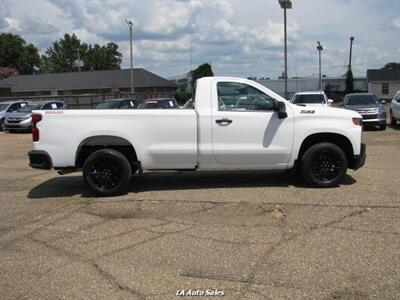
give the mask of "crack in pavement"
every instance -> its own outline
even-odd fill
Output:
[[[396,235],[400,235],[400,233],[398,232],[381,231],[367,230],[351,228],[341,227],[331,226],[327,226],[334,229],[336,229],[349,231],[358,232],[368,233],[377,234],[383,234]]]
[[[300,237],[302,237],[322,228],[325,228],[341,222],[346,219],[366,213],[372,211],[368,206],[367,208],[353,212],[347,214],[337,219],[320,225],[316,225],[312,226],[304,232],[292,235],[287,238],[281,240],[274,245],[269,248],[266,252],[261,258],[259,263],[254,265],[253,271],[249,274],[249,283],[255,280],[256,273],[260,267],[258,267],[263,265],[263,261],[267,261],[274,251],[275,251],[283,245],[288,243]],[[245,288],[245,292],[249,286],[249,284]]]
[[[17,242],[22,240],[24,238],[29,237],[29,235],[31,235],[41,231],[52,225],[54,225],[61,221],[65,220],[72,215],[77,212],[84,208],[86,206],[82,206],[75,209],[73,210],[56,219],[44,224],[40,224],[39,227],[38,227],[19,236],[12,239],[3,245],[2,246],[0,242],[0,249],[6,249],[13,244]]]
[[[104,270],[92,259],[88,259],[78,254],[70,252],[60,248],[54,246],[44,241],[40,240],[30,237],[31,241],[39,244],[44,246],[48,249],[51,250],[57,254],[64,256],[68,258],[72,261],[80,262],[90,267],[105,280],[111,284],[116,290],[120,290],[127,291],[133,295],[139,297],[139,299],[145,299],[145,295],[135,290],[133,290],[123,285],[116,280],[112,275]],[[41,275],[42,276],[60,267],[64,266],[65,264],[51,269]]]

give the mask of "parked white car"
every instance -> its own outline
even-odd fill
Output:
[[[397,91],[397,92],[391,102],[390,113],[390,123],[392,126],[396,126],[398,121],[400,121],[400,91]]]
[[[292,104],[267,88],[251,80],[226,77],[206,77],[197,80],[194,96],[194,109],[94,110],[34,111],[32,132],[33,140],[33,150],[29,152],[30,166],[39,169],[56,169],[62,174],[73,171],[83,170],[84,180],[95,194],[105,196],[120,194],[126,191],[131,181],[132,174],[139,170],[177,170],[288,169],[300,174],[310,185],[318,187],[331,187],[340,183],[348,168],[357,169],[364,165],[366,145],[361,142],[361,116],[357,112],[329,107],[306,107]]]
[[[333,102],[333,100],[329,99],[323,91],[304,91],[302,92],[298,92],[294,94],[291,100],[291,103],[296,104],[302,105],[317,106],[330,106]]]

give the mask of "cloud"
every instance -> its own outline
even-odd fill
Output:
[[[392,25],[394,29],[400,30],[400,18],[399,18],[392,20]]]
[[[43,51],[66,33],[75,33],[83,42],[103,44],[109,42],[117,42],[123,55],[123,67],[129,66],[129,27],[125,22],[126,18],[134,22],[133,31],[134,64],[165,76],[171,76],[189,71],[190,51],[194,65],[206,62],[212,62],[216,75],[226,75],[276,77],[283,72],[283,13],[276,1],[192,0],[155,0],[137,1],[115,0],[111,1],[97,0],[51,0],[17,1],[3,0],[0,12],[0,31],[19,34],[28,42],[34,43]],[[355,35],[353,54],[356,73],[364,75],[367,68],[383,65],[388,61],[398,60],[400,38],[395,39],[393,33],[400,29],[400,19],[397,14],[400,5],[398,0],[378,1],[343,1],[325,0],[321,1],[296,1],[288,12],[288,58],[289,76],[300,75],[310,75],[317,71],[317,60],[316,41],[320,40],[324,46],[322,67],[325,74],[336,75],[343,71],[348,58],[349,40],[350,35]],[[382,23],[387,26],[382,29]]]

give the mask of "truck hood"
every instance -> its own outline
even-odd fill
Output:
[[[383,105],[375,104],[372,104],[368,105],[345,105],[344,108],[350,110],[361,111],[376,110],[377,108],[384,107]]]
[[[339,118],[361,118],[361,115],[355,111],[341,108],[332,107],[327,105],[311,106],[306,106],[292,105],[293,109],[298,116],[316,116],[314,117],[320,116],[333,117],[337,116]]]

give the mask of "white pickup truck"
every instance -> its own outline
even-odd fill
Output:
[[[245,79],[225,77],[208,77],[198,79],[193,97],[195,104],[194,109],[161,109],[33,111],[33,150],[29,152],[30,166],[39,169],[55,169],[61,174],[82,170],[84,179],[94,193],[101,196],[110,196],[126,192],[133,174],[145,170],[177,170],[290,169],[299,174],[311,185],[317,187],[329,187],[337,185],[343,178],[348,168],[359,169],[365,162],[365,145],[361,140],[361,115],[352,111],[328,107],[309,107],[293,104],[258,83]]]

